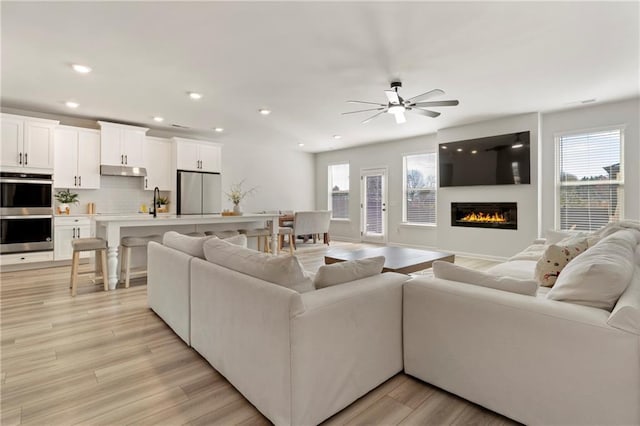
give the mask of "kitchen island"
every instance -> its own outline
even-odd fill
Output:
[[[95,223],[96,235],[106,239],[108,246],[107,258],[108,272],[108,282],[110,291],[115,289],[118,281],[118,273],[119,269],[118,254],[122,233],[143,235],[144,228],[161,228],[153,230],[157,233],[173,230],[184,230],[184,226],[193,226],[193,231],[210,230],[229,230],[246,229],[269,226],[272,234],[272,251],[277,254],[278,247],[278,213],[272,214],[247,214],[239,216],[205,215],[166,215],[160,214],[155,218],[150,215],[143,214],[131,215],[95,215],[92,219]]]

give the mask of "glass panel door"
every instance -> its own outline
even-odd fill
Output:
[[[362,210],[362,240],[368,242],[385,243],[387,238],[386,231],[387,218],[386,169],[363,170],[361,177],[362,187],[362,200],[361,204]]]

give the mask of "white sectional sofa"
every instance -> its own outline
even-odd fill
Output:
[[[304,278],[302,286],[274,284],[256,275],[279,281],[279,275],[296,274],[286,257],[274,257],[243,248],[220,248],[220,240],[204,243],[205,250],[215,250],[218,255],[213,261],[202,259],[196,249],[187,254],[178,249],[150,243],[148,250],[149,267],[148,294],[149,305],[185,342],[189,344],[234,385],[256,408],[277,425],[315,425],[339,411],[402,370],[402,286],[410,277],[400,274],[386,273],[302,293],[291,288],[305,288],[312,280]]]
[[[525,424],[562,424],[627,425],[640,424],[640,244],[632,256],[635,267],[629,283],[611,312],[605,309],[548,299],[544,290],[536,296],[517,294],[462,282],[433,277],[420,277],[404,285],[404,370],[409,374]],[[532,278],[536,262],[521,256],[493,271]]]

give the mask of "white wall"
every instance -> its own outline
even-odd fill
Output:
[[[433,134],[419,137],[359,147],[316,154],[316,180],[315,184],[316,192],[316,209],[328,209],[328,166],[331,164],[348,162],[350,166],[350,179],[349,220],[332,220],[330,232],[333,238],[354,241],[360,241],[360,173],[363,168],[387,167],[388,173],[388,242],[392,244],[400,244],[421,247],[434,247],[436,243],[436,228],[431,226],[410,226],[402,224],[402,207],[403,155],[424,152],[434,152],[436,148],[436,138]]]
[[[574,109],[543,114],[542,119],[541,158],[541,230],[551,229],[555,227],[555,135],[562,132],[587,130],[616,125],[624,125],[624,156],[625,192],[624,217],[628,219],[640,220],[640,131],[639,127],[640,113],[640,97],[630,100],[583,107]]]
[[[471,253],[497,257],[508,257],[528,246],[538,236],[538,171],[537,167],[539,132],[539,114],[531,113],[439,130],[437,134],[437,143],[443,143],[530,130],[530,144],[531,165],[530,184],[457,187],[438,188],[437,217],[438,226],[437,247],[443,250],[459,253]],[[484,228],[451,227],[451,202],[516,202],[518,210],[518,230]]]

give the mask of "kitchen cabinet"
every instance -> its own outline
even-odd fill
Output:
[[[107,165],[138,167],[144,167],[144,145],[146,136],[147,128],[138,127],[134,126],[98,121],[101,127],[101,157],[100,164]]]
[[[221,159],[222,145],[214,142],[192,140],[180,138],[173,138],[174,142],[174,150],[177,170],[185,170],[207,172],[221,172]]]
[[[92,236],[91,231],[90,221],[88,217],[54,217],[54,260],[68,260],[72,258],[72,252],[71,240],[79,238],[84,238]],[[80,258],[88,258],[92,252],[80,252]]]
[[[170,140],[166,139],[151,137],[146,137],[145,142],[145,149],[144,156],[146,165],[147,175],[144,179],[143,184],[145,190],[153,190],[156,186],[162,191],[172,191],[172,181],[176,178],[175,170],[171,168],[172,145]]]
[[[51,173],[54,166],[54,141],[53,132],[59,121],[41,119],[8,114],[2,114],[2,134],[0,153],[0,165],[7,171],[19,171],[27,169],[34,172]]]
[[[54,188],[60,188],[100,189],[100,132],[96,130],[65,126],[58,126],[54,133],[55,150],[54,175]]]

